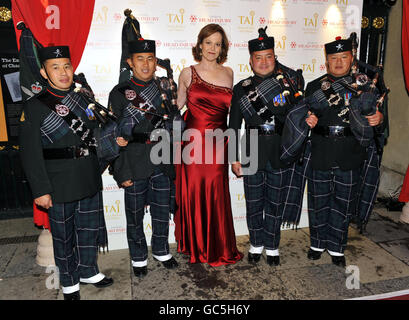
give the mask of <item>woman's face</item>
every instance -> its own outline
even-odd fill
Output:
[[[201,50],[202,54],[202,59],[207,59],[205,60],[212,61],[217,60],[217,59],[220,55],[222,48],[222,35],[218,32],[216,32],[211,35],[203,39],[202,43],[200,45]]]

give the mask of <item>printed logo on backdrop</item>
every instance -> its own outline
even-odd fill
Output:
[[[216,8],[221,6],[223,2],[224,1],[218,0],[201,0],[202,3],[204,7],[214,7]]]
[[[131,7],[135,5],[136,6],[144,6],[148,4],[148,0],[128,0],[128,7]]]
[[[329,1],[332,1],[330,0],[298,0],[298,2],[303,4],[320,5],[328,5]]]
[[[315,73],[316,71],[316,59],[312,59],[311,62],[312,63],[305,63],[301,64],[301,68],[303,72],[303,76],[305,72],[307,74]]]
[[[254,33],[256,30],[255,21],[256,23],[255,15],[255,11],[251,10],[248,14],[244,15],[241,15],[237,16],[238,26],[238,31],[241,32]]]
[[[184,40],[175,40],[172,42],[163,42],[163,47],[173,50],[182,49],[189,49],[196,45],[196,43],[191,42],[187,42],[189,41],[182,39]]]
[[[179,73],[185,68],[186,60],[187,59],[181,59],[179,63],[175,64],[171,64],[172,69],[174,73],[175,74]]]
[[[341,9],[345,9],[349,4],[349,0],[331,0],[336,2],[334,3]]]
[[[154,24],[159,22],[160,18],[157,16],[151,16],[144,14],[140,14],[142,15],[135,16],[139,23],[142,24]],[[144,38],[149,39],[144,32],[144,35],[143,33]],[[143,30],[142,28],[141,30]]]
[[[240,42],[233,42],[230,47],[235,48],[233,49],[243,50],[247,52],[248,54],[248,43],[247,41],[244,41]]]
[[[92,64],[93,75],[93,79],[94,81],[103,82],[112,82],[113,76],[111,66],[110,64],[94,64],[93,66]]]
[[[288,3],[291,1],[287,0],[272,0],[272,2],[273,10],[278,7],[282,10],[286,10],[288,7]]]
[[[301,68],[303,72],[303,76],[306,82],[306,83],[315,79],[320,75],[323,74],[323,73],[317,65],[317,60],[318,59],[314,58],[309,62],[303,63],[295,68],[296,69]]]
[[[195,25],[199,23],[207,24],[212,23],[214,23],[222,25],[230,24],[232,21],[232,19],[228,17],[218,16],[200,16],[196,14],[191,14],[189,20],[189,21],[191,25]]]
[[[252,75],[252,70],[250,65],[249,64],[245,64],[239,63],[239,65],[238,63],[235,71],[234,69],[235,76],[236,78],[236,74],[239,80],[247,78]]]
[[[166,13],[168,31],[184,31],[185,29],[185,9],[181,8],[180,8],[178,12],[176,12]]]
[[[324,48],[324,44],[320,44],[322,43],[307,41],[309,42],[300,42],[300,41],[296,43],[291,42],[290,47],[293,49],[297,48],[299,49],[312,51],[323,52]]]
[[[319,31],[320,23],[319,19],[319,15],[318,13],[314,13],[312,16],[308,16],[303,18],[302,21],[303,28],[302,28],[305,34],[308,33],[316,33]]]
[[[285,56],[286,52],[286,42],[287,38],[284,34],[283,36],[275,38],[275,53],[278,57],[282,57]]]
[[[104,202],[104,215],[106,220],[118,220],[121,218],[122,214],[121,205],[121,201],[118,199],[113,202],[105,201]]]
[[[108,17],[109,9],[107,6],[103,6],[99,8],[95,8],[93,14],[92,22],[91,26],[94,28],[99,29],[109,27],[108,24]]]
[[[320,64],[320,72],[325,73],[326,71],[326,65],[324,64]]]

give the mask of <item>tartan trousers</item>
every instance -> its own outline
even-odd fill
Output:
[[[174,190],[173,181],[157,168],[149,178],[134,180],[132,186],[125,188],[125,206],[127,225],[127,234],[128,244],[132,261],[138,262],[147,260],[148,250],[143,223],[145,211],[144,210],[146,205],[150,205],[150,210],[152,225],[152,236],[151,240],[152,254],[159,256],[169,255],[169,245],[168,241],[171,204],[171,199],[174,199]]]
[[[254,175],[244,176],[244,188],[246,203],[246,217],[250,238],[250,242],[253,247],[259,247],[263,246],[268,250],[274,250],[278,249],[280,240],[280,230],[282,222],[284,203],[287,192],[290,169],[273,169],[268,161],[265,170],[258,170]]]
[[[97,192],[94,196],[71,202],[65,203],[54,203],[48,210],[49,219],[53,242],[53,246],[55,263],[58,268],[60,277],[60,283],[64,288],[78,284],[81,278],[89,278],[99,273],[99,269],[97,264],[98,248],[98,239],[100,224],[100,216],[103,212],[102,192]]]
[[[333,167],[332,170],[324,171],[316,170],[312,169],[312,175],[308,180],[308,211],[311,246],[316,248],[325,249],[339,253],[343,253],[347,244],[348,228],[351,217],[355,208],[360,169],[356,169],[344,171],[337,167]]]

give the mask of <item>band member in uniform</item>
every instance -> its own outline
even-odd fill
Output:
[[[114,112],[118,117],[118,129],[121,136],[118,140],[121,145],[127,144],[120,153],[114,164],[113,175],[119,186],[124,187],[127,225],[127,237],[134,274],[138,277],[144,277],[147,273],[147,264],[148,250],[143,225],[144,209],[149,204],[152,220],[152,238],[151,243],[153,257],[164,265],[168,269],[178,268],[178,263],[170,254],[168,241],[171,199],[171,191],[174,191],[173,180],[175,176],[173,164],[154,164],[151,159],[151,150],[155,144],[151,139],[151,131],[162,128],[165,120],[167,111],[164,107],[158,82],[154,75],[157,65],[155,41],[140,38],[129,43],[129,50],[130,56],[127,61],[132,70],[133,75],[131,79],[121,83],[114,87],[109,96],[109,104]]]
[[[280,264],[279,251],[280,233],[284,204],[291,166],[280,162],[280,146],[283,124],[288,111],[302,95],[304,82],[301,72],[293,70],[283,65],[276,60],[274,50],[274,38],[267,36],[264,29],[259,29],[259,37],[248,42],[250,57],[250,64],[255,75],[239,82],[234,87],[230,114],[229,127],[238,131],[237,136],[237,145],[239,145],[240,129],[244,118],[245,123],[247,143],[250,138],[249,130],[253,129],[257,130],[258,153],[250,155],[250,167],[256,162],[258,172],[248,175],[244,174],[244,188],[246,201],[247,221],[250,237],[250,248],[248,254],[248,262],[258,262],[264,249],[266,249],[267,263],[272,266],[276,266]],[[243,176],[244,170],[237,153],[236,161],[232,163],[232,172],[239,177]],[[242,150],[242,160],[244,151]]]
[[[347,242],[348,228],[352,213],[355,209],[360,171],[367,154],[367,149],[373,138],[374,128],[380,125],[383,120],[383,115],[377,108],[377,91],[364,74],[355,75],[351,74],[351,69],[354,59],[352,52],[352,40],[337,37],[335,41],[325,44],[327,73],[307,85],[305,102],[294,109],[294,115],[298,114],[304,117],[308,110],[318,117],[318,122],[311,132],[311,170],[307,170],[308,174],[308,204],[310,235],[311,245],[307,255],[308,259],[315,260],[320,258],[323,251],[327,250],[331,256],[333,264],[344,267],[346,263],[344,253]],[[286,129],[292,127],[298,122],[291,112],[288,116],[292,121],[286,121]],[[301,131],[306,136],[306,129],[301,126],[293,131],[299,136]],[[285,146],[285,150],[291,150]]]
[[[39,56],[42,67],[40,73],[49,82],[46,90],[26,101],[20,120],[20,153],[24,170],[30,185],[35,203],[48,210],[53,243],[55,263],[59,270],[60,280],[65,300],[80,300],[80,284],[92,284],[99,288],[111,285],[114,281],[99,272],[97,261],[98,247],[107,245],[107,236],[103,212],[102,191],[102,182],[96,150],[96,141],[92,133],[97,124],[95,120],[90,120],[86,113],[88,103],[73,91],[73,68],[70,61],[69,47],[65,46],[54,46],[39,49]]]

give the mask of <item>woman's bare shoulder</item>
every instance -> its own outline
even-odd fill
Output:
[[[188,85],[190,83],[191,75],[192,72],[190,67],[184,67],[180,73],[179,78],[179,82],[183,82]]]

